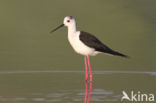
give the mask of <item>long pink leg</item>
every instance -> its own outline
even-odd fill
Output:
[[[86,72],[85,77],[86,82],[88,80],[88,76],[87,63],[87,58],[88,57],[84,56],[85,62],[85,74]]]
[[[87,103],[90,103],[91,96],[92,90],[92,82],[91,80],[90,85],[88,96],[88,100]]]
[[[87,103],[87,99],[88,87],[88,83],[89,82],[85,81],[85,94],[84,103]]]
[[[90,77],[90,81],[92,81],[92,72],[90,63],[90,59],[89,56],[87,56],[89,69]]]

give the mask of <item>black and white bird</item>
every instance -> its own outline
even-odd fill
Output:
[[[79,54],[84,55],[85,65],[86,77],[85,75],[86,82],[88,79],[88,75],[87,64],[88,64],[90,76],[90,81],[92,81],[92,73],[91,69],[89,56],[94,56],[100,53],[104,53],[114,55],[116,56],[127,57],[127,56],[123,54],[113,50],[101,42],[101,41],[91,34],[83,31],[77,31],[76,28],[76,21],[74,17],[70,16],[66,16],[64,19],[63,24],[62,24],[55,29],[51,31],[51,33],[64,26],[66,26],[68,29],[68,39],[71,45],[75,51],[76,52]]]

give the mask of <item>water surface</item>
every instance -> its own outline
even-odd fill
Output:
[[[7,71],[3,72],[0,72],[0,84],[1,82],[0,89],[0,102],[3,103],[9,103],[7,102],[16,103],[38,103],[42,102],[47,103],[80,103],[84,102],[85,94],[85,87],[84,74],[86,74],[82,71]],[[94,77],[93,79],[91,96],[90,103],[103,103],[107,102],[112,103],[121,101],[122,93],[123,90],[129,92],[133,90],[134,92],[140,91],[143,93],[151,93],[155,94],[156,89],[155,85],[153,85],[156,80],[156,72],[142,72],[128,71],[130,72],[124,71],[94,71],[93,73]]]

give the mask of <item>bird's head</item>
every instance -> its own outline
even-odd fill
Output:
[[[66,16],[64,19],[63,24],[68,27],[70,26],[74,26],[76,23],[75,18],[71,16]]]
[[[50,32],[51,33],[55,31],[64,26],[69,27],[76,27],[76,21],[74,17],[70,16],[66,16],[64,19],[63,24],[62,24]]]

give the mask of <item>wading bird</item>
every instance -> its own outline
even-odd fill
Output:
[[[79,54],[84,55],[85,65],[85,73],[86,71],[85,78],[86,82],[88,79],[88,72],[87,65],[88,63],[90,77],[90,81],[92,81],[92,73],[91,69],[90,60],[89,56],[95,56],[96,54],[103,53],[114,55],[116,56],[127,57],[127,56],[123,54],[113,50],[101,42],[101,41],[91,34],[83,31],[77,31],[76,28],[76,21],[74,17],[70,16],[66,16],[64,19],[63,24],[62,24],[55,29],[50,32],[51,33],[64,26],[68,27],[68,39],[71,45],[75,51],[76,52]]]

